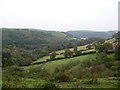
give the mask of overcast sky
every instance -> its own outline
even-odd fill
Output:
[[[33,28],[47,30],[67,31],[68,30],[117,30],[118,28],[118,1],[120,1],[120,0],[0,0],[0,27],[3,28]]]

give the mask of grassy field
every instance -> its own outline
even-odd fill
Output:
[[[88,59],[88,58],[92,60],[94,57],[95,59],[95,54],[90,54],[92,55],[86,55],[77,57],[64,59],[56,61],[52,61],[44,64],[42,65],[44,69],[45,68],[52,73],[54,72],[55,68],[59,68],[63,66],[61,65],[66,65],[70,63],[75,63],[75,62],[79,63],[80,62]]]
[[[39,78],[38,79],[28,78],[19,78],[18,81],[20,82],[11,82],[13,83],[9,85],[12,87],[13,87],[13,86],[17,88],[21,88],[25,87],[30,88],[39,88],[47,83],[54,84],[56,84],[54,85],[60,88],[117,88],[118,86],[118,81],[116,80],[110,80],[106,78],[100,78],[97,80],[101,83],[99,84],[84,84],[83,81],[87,79],[83,79],[72,82],[58,82],[50,81],[52,82],[44,80]]]
[[[86,51],[82,51],[84,52],[82,53],[87,52],[95,51],[95,49],[86,50],[86,46],[88,45],[83,45],[85,46],[78,46],[78,50],[84,50]],[[49,56],[45,56],[33,62],[33,64],[36,63],[44,61],[46,61],[46,59],[50,59],[50,57]],[[60,55],[56,55],[56,58],[61,58],[65,56],[61,55],[60,54],[60,53],[64,53],[64,50],[60,50],[55,52]],[[73,51],[73,48],[70,48],[71,51]]]

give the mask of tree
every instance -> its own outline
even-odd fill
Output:
[[[78,51],[77,50],[77,46],[74,47],[74,52]]]
[[[66,59],[68,57],[68,53],[69,51],[66,47],[64,55]]]
[[[68,57],[73,57],[73,52],[70,50],[66,48],[65,51],[64,55],[66,59]]]
[[[53,60],[54,60],[56,56],[56,52],[54,50],[53,52],[48,55],[50,55],[50,59]]]
[[[77,45],[76,47],[75,45],[74,50],[75,55],[77,55]]]
[[[106,52],[106,53],[110,50],[112,50],[112,44],[110,43],[104,43],[103,45],[105,48],[104,52]]]
[[[90,49],[91,49],[92,46],[90,44],[85,47],[89,50]]]
[[[13,65],[13,63],[11,59],[11,55],[10,52],[6,51],[2,51],[2,66],[5,67]]]
[[[104,52],[106,53],[110,50],[112,50],[112,44],[108,43],[102,43],[104,44],[98,43],[97,43],[95,47],[95,48],[99,53]]]
[[[98,52],[99,53],[104,52],[105,48],[103,45],[99,44],[97,44],[95,48]]]
[[[115,58],[120,61],[120,44],[119,42],[115,51]]]
[[[69,57],[73,57],[73,53],[70,49],[68,53]]]

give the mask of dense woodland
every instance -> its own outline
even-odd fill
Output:
[[[3,28],[2,31],[2,41],[3,47],[2,52],[2,56],[3,78],[3,88],[31,88],[29,87],[36,88],[50,88],[54,89],[59,88],[84,88],[88,87],[89,88],[93,87],[96,88],[107,87],[110,88],[118,87],[118,80],[120,80],[119,74],[120,68],[119,66],[120,62],[120,45],[119,40],[120,40],[119,36],[120,32],[116,33],[115,33],[109,38],[90,37],[85,39],[76,38],[71,34],[67,32],[63,32],[49,31],[33,29],[11,29]],[[105,84],[102,83],[106,83],[106,86],[105,85]],[[110,86],[108,85],[111,84]]]

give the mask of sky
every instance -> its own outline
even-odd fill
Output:
[[[0,0],[0,28],[32,28],[46,30],[64,31],[73,30],[90,30],[101,31],[118,30],[118,1],[120,1],[120,0]]]

